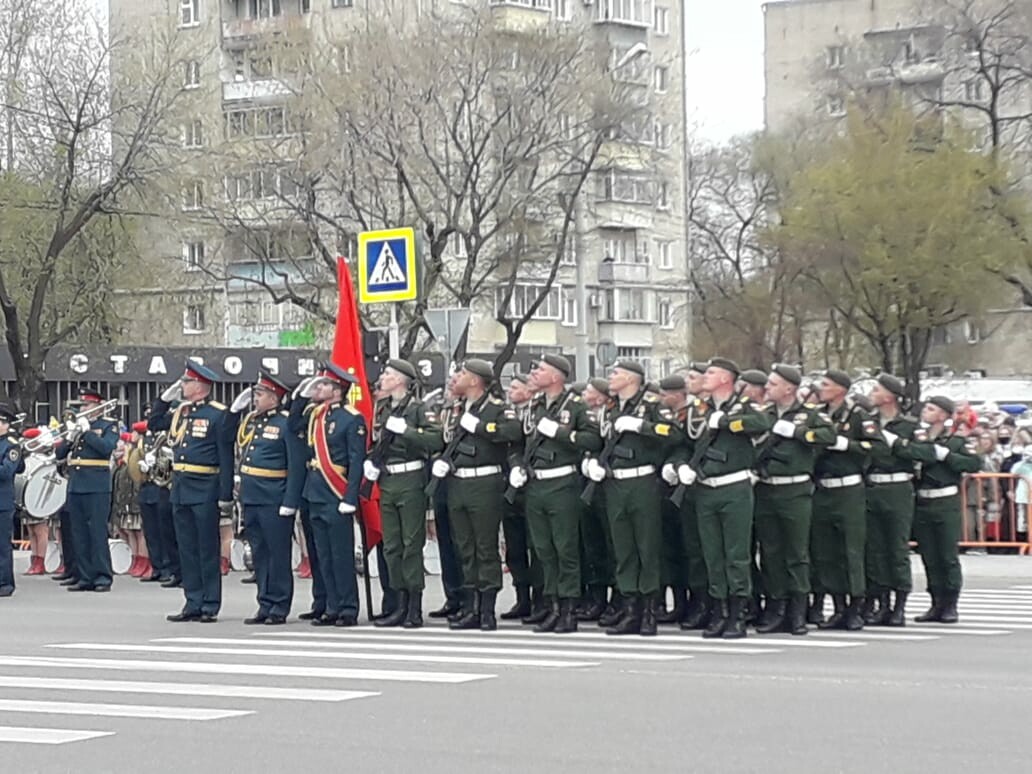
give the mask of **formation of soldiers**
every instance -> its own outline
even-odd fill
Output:
[[[917,418],[906,411],[905,384],[883,373],[869,396],[851,395],[849,375],[833,369],[805,391],[799,369],[785,365],[743,373],[730,359],[716,358],[649,386],[640,363],[620,360],[606,378],[572,386],[569,360],[548,353],[526,374],[515,374],[503,401],[490,362],[469,359],[453,374],[439,412],[420,401],[417,370],[406,360],[389,360],[378,382],[372,428],[347,400],[355,377],[330,363],[292,390],[266,371],[227,408],[210,397],[218,375],[195,360],[155,403],[140,432],[161,437],[172,454],[171,486],[163,496],[141,489],[141,498],[171,517],[150,519],[155,537],[169,524],[176,548],[158,552],[151,581],[171,575],[184,589],[184,607],[167,620],[214,622],[221,609],[220,526],[239,502],[256,569],[258,610],[246,624],[285,624],[294,602],[291,548],[296,518],[303,525],[313,576],[311,609],[298,617],[316,626],[354,627],[360,617],[353,527],[364,495],[379,485],[386,576],[396,602],[376,626],[422,627],[427,508],[434,510],[446,604],[428,615],[448,618],[450,629],[493,631],[503,575],[499,531],[517,600],[500,618],[520,620],[540,633],[573,633],[583,622],[598,622],[609,635],[656,635],[660,623],[727,639],[744,637],[749,623],[760,633],[806,634],[809,625],[854,630],[870,625],[903,626],[910,581],[909,542],[916,538],[934,603],[917,621],[956,622],[961,578],[957,547],[961,522],[959,486],[963,474],[980,468],[976,452],[951,420],[955,407],[944,397],[930,397]],[[105,591],[112,587],[106,528],[110,496],[109,460],[118,436],[114,419],[86,414],[78,431],[56,450],[69,461],[68,513],[79,554],[67,569],[70,590]],[[0,476],[0,517],[14,501],[7,482],[22,463],[17,447],[7,441]],[[144,474],[155,464],[153,453],[140,453],[135,462]],[[100,405],[101,395],[87,392],[84,405]],[[824,618],[825,595],[830,595],[834,612]],[[0,560],[0,592],[8,571]],[[0,431],[12,415],[0,410]]]

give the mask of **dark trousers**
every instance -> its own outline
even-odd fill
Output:
[[[715,488],[697,485],[695,500],[699,531],[709,582],[709,594],[716,599],[726,599],[730,597],[749,597],[752,593],[753,541],[752,532],[754,502],[752,484],[746,481]]]
[[[540,589],[543,585],[543,574],[541,564],[530,541],[529,526],[525,510],[525,490],[519,493],[513,504],[505,503],[502,521],[502,527],[505,543],[505,562],[509,570],[513,586]]]
[[[435,523],[441,567],[441,576],[442,584],[447,600],[457,602],[459,593],[463,584],[462,570],[452,536],[450,516],[448,508],[447,491],[447,481],[442,481],[436,491],[434,502],[435,518]]]
[[[910,481],[867,485],[866,494],[867,533],[865,556],[865,568],[869,593],[876,594],[891,590],[912,591],[912,580],[909,553],[909,541],[912,530],[915,506],[913,485]]]
[[[579,497],[582,488],[580,477],[572,474],[558,479],[529,481],[526,490],[526,521],[535,551],[543,571],[544,592],[548,597],[572,600],[580,598],[582,589],[579,537],[581,512],[585,507]]]
[[[251,548],[257,582],[257,598],[260,614],[286,617],[290,612],[293,594],[292,554],[293,516],[285,517],[279,515],[279,505],[250,505],[244,504],[243,509],[245,531]]]
[[[617,587],[624,596],[651,597],[659,591],[660,583],[661,523],[661,494],[659,480],[653,476],[629,479],[608,479],[604,481],[604,495],[615,555],[615,575]]]
[[[425,475],[421,470],[397,475],[390,475],[381,485],[381,513],[383,540],[380,549],[386,563],[391,588],[396,590],[421,591],[424,587],[423,549],[426,541],[426,498],[424,491],[426,484]],[[381,571],[381,581],[385,577]]]
[[[465,479],[453,477],[448,481],[448,507],[453,529],[452,536],[462,564],[463,588],[468,590],[485,591],[501,589],[501,565],[498,549],[498,538],[503,502],[502,480],[500,474],[482,477]]]
[[[174,505],[173,510],[176,532],[179,544],[179,551],[185,600],[184,612],[217,615],[221,606],[221,587],[219,514],[216,501],[193,505]]]
[[[701,598],[704,594],[708,594],[708,572],[704,557],[695,502],[696,487],[690,487],[685,493],[680,512],[682,532],[682,544],[685,550],[688,586],[693,595]]]
[[[808,482],[777,486],[760,483],[755,487],[755,531],[759,539],[762,579],[767,598],[774,600],[787,600],[791,595],[808,593],[810,589],[810,562],[809,551],[812,511],[812,485]]]
[[[814,493],[812,507],[811,546],[811,562],[818,582],[814,584],[814,591],[863,596],[866,590],[864,559],[866,536],[866,507],[865,486],[858,485],[831,489],[817,488]]]
[[[14,510],[0,510],[0,588],[8,588],[12,589],[16,586],[13,569],[13,555],[12,544],[14,520]]]
[[[959,494],[943,498],[929,499],[918,499],[916,504],[913,531],[918,544],[918,551],[925,569],[928,592],[938,595],[947,592],[959,592],[962,587],[962,571],[959,559],[958,542],[961,537],[961,510]]]
[[[311,610],[319,616],[326,612],[326,588],[322,575],[322,571],[309,508],[305,506],[300,509],[302,529],[307,549],[308,558],[312,576],[311,583],[311,591],[313,599]]]
[[[602,487],[597,487],[591,504],[580,510],[580,537],[582,582],[588,589],[614,585],[615,560],[610,529],[606,512]]]
[[[171,504],[169,490],[163,490],[158,511],[162,545],[165,556],[166,571],[165,576],[181,578],[182,574],[179,550],[179,546]]]
[[[168,561],[161,533],[161,523],[160,502],[139,502],[141,514],[143,531],[146,542],[149,558],[153,570],[153,574],[162,577],[168,577]]]
[[[319,556],[319,563],[326,591],[326,614],[333,617],[350,616],[357,618],[359,610],[359,601],[355,567],[354,532],[354,516],[339,514],[337,502],[326,503],[308,502],[315,542]]]
[[[59,511],[59,522],[61,534],[61,541],[62,563],[67,574],[74,578],[79,578],[79,571],[74,533],[67,504]]]
[[[94,586],[111,586],[113,576],[108,539],[108,523],[111,507],[111,495],[108,491],[99,493],[77,493],[68,495],[68,507],[72,529],[77,550],[78,577],[81,585]]]
[[[380,613],[388,616],[396,610],[399,602],[399,593],[392,586],[390,568],[385,554],[383,540],[375,546],[375,553],[379,577],[379,582],[382,594]]]

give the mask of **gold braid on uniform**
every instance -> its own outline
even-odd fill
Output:
[[[190,404],[183,402],[175,410],[172,417],[168,436],[174,446],[179,446],[184,438],[187,427],[187,422],[182,416],[183,409]]]
[[[256,431],[255,424],[256,412],[252,411],[244,417],[238,428],[236,441],[238,449],[243,452],[253,439]]]

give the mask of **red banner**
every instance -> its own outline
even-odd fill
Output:
[[[365,370],[365,361],[357,306],[351,276],[346,261],[338,257],[338,277],[339,301],[332,357],[332,363],[356,376],[358,383],[351,388],[348,397],[349,403],[357,408],[365,419],[368,431],[372,428],[374,404]],[[365,527],[367,552],[382,541],[382,526],[379,502],[380,496],[378,487],[374,487],[370,498],[360,498],[359,506],[360,516]],[[362,478],[362,471],[349,471],[350,485],[360,486]],[[371,438],[371,432],[366,433],[367,440]]]

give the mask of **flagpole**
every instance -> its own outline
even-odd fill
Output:
[[[400,357],[400,335],[397,308],[397,303],[390,303],[389,342],[389,358],[396,359]]]
[[[360,513],[358,519],[360,530],[361,549],[363,558],[363,576],[366,600],[367,618],[370,622],[374,620],[372,601],[371,582],[370,553],[367,547],[367,536],[365,522]]]

